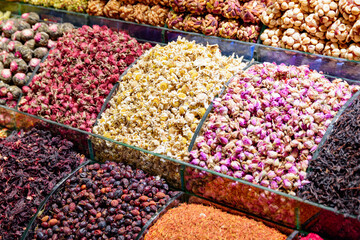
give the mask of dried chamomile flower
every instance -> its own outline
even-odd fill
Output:
[[[288,29],[284,32],[281,43],[281,47],[284,48],[295,50],[301,50],[301,38],[300,33],[299,31],[292,28]]]
[[[110,18],[120,18],[119,9],[122,5],[122,2],[118,0],[110,0],[105,6],[103,11],[105,15],[106,16]]]
[[[285,12],[281,18],[281,28],[285,29],[292,28],[302,31],[304,28],[305,23],[305,19],[307,15],[299,8],[299,5],[297,5],[292,9],[290,9]]]
[[[360,44],[358,43],[351,43],[349,47],[347,52],[345,56],[346,59],[351,60],[360,61]]]
[[[277,9],[275,4],[272,4],[265,9],[260,16],[260,19],[264,25],[268,26],[270,28],[274,28],[281,25],[281,21],[282,13],[280,10],[281,9]]]
[[[184,14],[179,14],[171,10],[168,14],[168,16],[166,20],[166,23],[169,28],[172,29],[184,30]]]
[[[237,72],[245,66],[241,58],[228,57],[222,56],[217,45],[203,46],[181,38],[162,47],[158,45],[143,54],[132,68],[123,77],[117,92],[111,100],[108,108],[103,114],[94,129],[94,133],[122,142],[174,158],[181,159],[187,155],[187,149],[197,126],[214,97],[220,92],[224,84]],[[122,151],[114,150],[111,143],[102,145],[103,150],[116,156],[123,153]],[[152,165],[155,160],[149,155],[148,157],[141,157],[144,165],[152,166],[155,172],[158,166]],[[173,168],[172,174],[177,171]],[[166,165],[167,161],[162,163]]]
[[[353,25],[350,32],[349,37],[351,40],[357,43],[358,42],[360,42],[360,20],[357,20]]]
[[[283,34],[282,30],[277,28],[272,28],[274,29],[265,29],[263,33],[261,34],[260,38],[262,42],[262,44],[275,47],[280,47],[280,42],[282,38]]]
[[[238,30],[239,28],[239,22],[235,20],[225,20],[220,23],[218,31],[219,36],[225,38],[236,39]]]
[[[221,11],[222,16],[223,16],[228,19],[239,19],[241,15],[242,7],[239,2],[238,0],[225,0]]]
[[[348,51],[349,45],[347,44],[340,44],[333,42],[327,42],[324,48],[323,54],[327,56],[329,56],[341,58],[346,58],[347,53]]]
[[[218,33],[218,27],[220,18],[218,16],[210,14],[207,14],[203,20],[202,23],[201,30],[203,34],[208,35],[216,36]]]
[[[345,19],[351,22],[355,22],[355,21],[360,19],[359,14],[360,16],[360,0],[340,0],[339,3],[339,8],[340,12]]]
[[[321,39],[325,39],[325,36],[327,31],[327,27],[326,27],[320,23],[318,18],[317,18],[315,14],[310,14],[305,18],[305,22],[304,29],[306,31],[310,34]]]
[[[105,0],[90,0],[88,3],[87,13],[90,15],[97,16],[102,16],[104,15],[103,11],[107,1]]]
[[[351,38],[351,36],[350,38],[351,32],[352,24],[348,21],[341,17],[332,24],[327,30],[326,35],[326,39],[330,40],[330,41],[335,43],[337,42],[342,43],[346,43],[350,42]]]
[[[203,17],[202,16],[198,16],[190,14],[186,16],[184,20],[184,29],[185,31],[194,32],[200,33],[201,31],[202,24],[203,20]]]
[[[316,5],[318,4],[318,0],[299,0],[301,10],[304,12],[309,13],[314,13]]]
[[[259,0],[252,0],[250,1],[245,3],[242,8],[241,14],[240,16],[244,23],[253,23],[253,24],[261,22],[260,21],[260,16],[265,9],[266,9],[266,5]]]
[[[307,33],[303,33],[300,35],[301,39],[301,50],[305,52],[313,53],[322,54],[323,51],[325,46],[325,41],[317,37],[312,36]]]
[[[258,39],[260,32],[260,26],[255,24],[244,24],[239,27],[237,34],[237,39],[243,41],[248,42],[252,42],[256,43]]]

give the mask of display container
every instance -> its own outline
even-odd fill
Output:
[[[190,194],[184,193],[174,198],[170,204],[160,212],[150,221],[148,223],[141,233],[141,237],[138,239],[144,239],[145,235],[149,230],[163,215],[167,213],[170,209],[178,207],[181,203],[194,204],[199,204],[207,206],[211,206],[215,208],[221,209],[222,211],[227,212],[232,214],[246,217],[263,223],[269,227],[276,229],[287,236],[289,237],[285,240],[294,240],[298,238],[299,232],[287,227],[277,223],[269,221],[259,218],[254,215],[235,210],[214,202],[209,201],[205,199]]]
[[[155,171],[165,177],[170,172],[176,172],[177,176],[167,180],[182,189],[219,202],[229,207],[253,214],[266,220],[276,222],[288,227],[321,233],[328,232],[336,226],[346,225],[351,229],[360,232],[359,227],[360,221],[353,216],[345,216],[335,209],[311,202],[277,191],[273,190],[190,164],[169,157],[112,140],[95,134],[89,133],[38,117],[0,106],[0,125],[10,129],[28,129],[34,126],[41,126],[65,137],[73,137],[77,139],[78,151],[93,159],[111,158],[111,154],[101,157],[101,153],[106,145],[118,154],[117,159],[127,163],[132,162],[136,166]],[[206,36],[199,34],[149,26],[112,19],[89,16],[85,14],[72,13],[70,14],[84,16],[88,24],[107,25],[114,29],[127,31],[142,40],[166,43],[175,39],[180,35],[187,39],[201,42],[218,43],[224,54],[229,56],[233,52],[244,55],[249,61],[252,57],[261,62],[265,61],[298,65],[307,64],[312,68],[333,76],[344,77],[349,83],[357,84],[360,76],[358,70],[359,62],[290,50],[281,49],[262,45]],[[48,12],[41,15],[47,18],[50,11],[58,12],[50,16],[61,16],[60,12],[67,16],[66,11],[34,6],[26,4],[1,1],[0,10],[10,10],[14,13],[20,14],[29,11],[41,11]],[[144,166],[143,162],[147,161],[150,155],[152,159],[157,159],[152,165]],[[349,229],[347,239],[357,239]],[[330,238],[337,239],[336,231]],[[67,21],[77,24],[69,17]],[[55,18],[48,18],[57,21],[63,21]],[[94,141],[101,143],[96,145]],[[84,19],[81,17],[73,19]],[[166,167],[157,168],[162,165]],[[328,219],[333,219],[332,223]],[[210,107],[207,112],[211,111]],[[149,171],[153,174],[157,173]]]

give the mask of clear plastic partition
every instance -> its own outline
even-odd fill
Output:
[[[274,62],[278,64],[283,63],[290,65],[309,65],[311,69],[321,71],[326,74],[338,77],[349,78],[356,80],[360,80],[360,71],[358,70],[360,66],[360,62],[354,61],[350,61],[345,59],[332,57],[321,55],[308,53],[297,51],[278,48],[257,44],[256,49],[256,60],[260,62]]]
[[[244,56],[244,59],[251,60],[254,56],[255,44],[251,43],[234,40],[221,38],[218,37],[202,35],[202,34],[186,32],[177,30],[167,29],[165,35],[165,41],[168,42],[175,41],[179,36],[183,37],[188,40],[194,40],[198,43],[201,43],[205,45],[208,44],[214,45],[215,44],[219,45],[221,51],[223,55],[229,56],[233,54],[240,56]]]
[[[120,31],[124,31],[129,34],[129,35],[138,39],[141,39],[160,43],[163,42],[163,32],[167,29],[153,26],[134,23],[120,20],[116,19],[105,18],[103,17],[89,16],[88,18],[89,20],[87,24],[91,26],[96,25],[105,25],[114,30]]]
[[[49,8],[22,3],[20,5],[20,9],[21,13],[34,12],[38,13],[41,19],[43,20],[55,22],[60,23],[70,22],[71,23],[75,26],[80,27],[84,25],[87,25],[87,19],[88,15],[86,14],[77,13],[63,10]]]
[[[276,223],[259,218],[251,214],[248,214],[213,202],[190,194],[179,194],[177,198],[173,199],[171,203],[170,203],[147,224],[146,229],[143,229],[142,234],[139,239],[143,240],[146,234],[151,227],[165,214],[171,209],[179,206],[184,203],[191,204],[199,204],[207,206],[211,206],[220,209],[225,212],[231,213],[232,214],[246,217],[263,223],[268,226],[276,229],[287,236],[288,236],[287,240],[295,240],[299,236],[298,232],[286,227]]]
[[[9,2],[2,0],[0,0],[0,11],[4,12],[9,11],[13,14],[18,15],[20,14],[20,5],[22,5],[16,2]]]

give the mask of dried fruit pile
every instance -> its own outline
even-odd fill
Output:
[[[150,48],[151,44],[142,44],[138,42],[125,33],[119,32],[115,32],[104,26],[100,27],[94,24],[93,28],[87,26],[67,32],[56,44],[56,48],[51,51],[46,61],[42,64],[38,75],[35,76],[29,86],[23,87],[24,95],[20,102],[20,110],[27,113],[44,117],[51,120],[60,122],[90,132],[105,100],[113,86],[119,79],[120,76],[130,64],[146,50]]]
[[[15,107],[18,99],[22,92],[20,88],[26,84],[35,68],[40,64],[41,60],[48,52],[51,48],[55,46],[55,41],[62,36],[64,32],[71,30],[73,27],[71,23],[59,24],[48,24],[45,22],[40,22],[40,18],[36,13],[30,12],[32,13],[25,13],[19,18],[12,18],[8,20],[0,21],[0,81],[0,105],[7,105],[11,107]]]
[[[221,90],[223,85],[237,72],[247,65],[239,58],[222,56],[217,45],[204,46],[179,38],[178,40],[170,43],[166,46],[162,47],[158,45],[141,56],[137,62],[122,79],[118,92],[110,101],[110,107],[102,114],[97,126],[94,127],[94,133],[135,146],[179,159],[187,155],[187,150],[196,128],[212,100]],[[101,150],[100,154],[104,155],[103,159],[108,159],[123,153],[117,151],[113,143],[108,146],[104,146],[98,149],[111,148],[106,151]],[[142,162],[143,169],[147,171],[147,167],[152,166],[152,158]],[[169,174],[168,169],[163,172],[163,176]],[[134,157],[135,164],[139,161],[138,157]],[[127,155],[126,160],[130,161],[131,157]],[[172,174],[175,169],[170,169]],[[100,140],[98,144],[103,144]]]
[[[23,2],[29,3],[34,5],[38,5],[46,7],[53,7],[59,9],[64,9],[68,11],[81,12],[85,12],[87,8],[88,4],[88,0],[20,0]]]
[[[243,5],[237,0],[208,0],[170,0],[170,5],[173,10],[169,12],[168,18],[166,23],[169,28],[200,33],[207,35],[219,36],[225,38],[237,39],[243,41],[252,42],[256,42],[260,33],[260,13],[265,10],[266,5],[260,0],[256,0],[246,1]]]
[[[263,43],[270,46],[279,47],[336,57],[345,58],[351,60],[360,60],[360,2],[351,0],[332,1],[330,0],[298,0],[296,1],[282,0],[272,2],[260,16],[262,22],[268,27],[260,37]]]
[[[73,145],[72,143],[57,136],[53,136],[48,132],[34,129],[26,133],[21,132],[0,140],[0,239],[5,240],[19,239],[31,218],[36,212],[39,205],[50,192],[60,179],[66,176],[86,159],[72,150]]]
[[[136,239],[138,234],[149,219],[177,193],[170,191],[168,186],[164,180],[153,176],[149,176],[141,170],[133,169],[129,166],[112,162],[108,162],[102,165],[96,164],[87,166],[83,168],[72,177],[66,181],[64,189],[58,192],[48,203],[43,214],[38,217],[37,221],[38,225],[29,239],[116,239],[127,240]]]
[[[311,171],[307,174],[311,184],[306,185],[301,192],[301,196],[305,199],[338,209],[338,211],[356,216],[360,216],[360,154],[359,150],[360,146],[360,133],[359,129],[360,119],[360,99],[358,96],[337,120],[328,138],[320,150],[318,157],[315,161],[310,162]]]
[[[194,148],[186,160],[193,164],[268,187],[274,189],[279,189],[294,195],[299,188],[308,183],[306,172],[313,153],[316,149],[331,121],[342,106],[360,87],[355,85],[351,85],[339,79],[330,82],[325,76],[304,66],[297,67],[264,63],[252,66],[244,72],[237,75],[230,83],[226,93],[220,98],[214,99],[214,108],[204,126],[202,135],[197,138]]]
[[[144,239],[151,240],[184,239],[185,235],[187,240],[208,239],[226,239],[233,240],[237,239],[246,240],[258,240],[262,239],[273,240],[285,240],[286,236],[275,229],[267,226],[260,222],[245,217],[224,212],[221,210],[213,207],[196,204],[181,204],[181,205],[166,212],[149,230]]]
[[[110,18],[114,18],[121,19],[134,22],[156,26],[164,27],[167,16],[169,11],[169,7],[166,7],[168,2],[158,1],[125,1],[111,0],[107,2],[102,0],[90,0],[87,11],[89,15],[102,16],[106,16]]]

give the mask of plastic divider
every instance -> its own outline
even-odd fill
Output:
[[[21,3],[20,6],[20,10],[21,14],[23,13],[30,12],[34,12],[38,13],[41,19],[53,22],[61,23],[68,22],[72,23],[75,26],[80,27],[84,25],[87,25],[88,21],[88,15],[86,14],[79,13],[62,10],[58,9],[50,8],[23,3]]]
[[[113,19],[109,18],[93,16],[89,16],[88,19],[87,25],[91,26],[96,25],[105,25],[112,29],[112,30],[123,31],[129,34],[129,35],[138,39],[142,39],[155,42],[162,42],[163,31],[167,30],[165,28],[157,27],[149,25],[139,24],[133,22],[129,22],[117,19]]]
[[[20,15],[21,12],[20,11],[21,4],[17,2],[9,2],[4,0],[0,0],[0,11],[4,12],[9,11],[13,14],[18,15]]]
[[[356,80],[360,80],[360,71],[358,71],[360,65],[360,61],[352,61],[340,58],[336,58],[328,56],[303,52],[292,50],[287,49],[279,48],[257,44],[256,47],[256,61],[263,62],[274,62],[278,64],[283,63],[299,66],[300,65],[309,65],[310,68],[319,71],[321,71],[326,74],[338,77],[350,78]]]
[[[45,205],[49,199],[59,188],[63,183],[77,172],[82,168],[87,165],[93,162],[89,160],[83,163],[74,170],[67,176],[65,177],[57,183],[49,194],[40,204],[37,210],[37,211],[31,219],[28,225],[21,238],[21,240],[23,240],[27,238],[30,230],[31,230],[32,226],[34,223],[36,219],[44,210]]]

